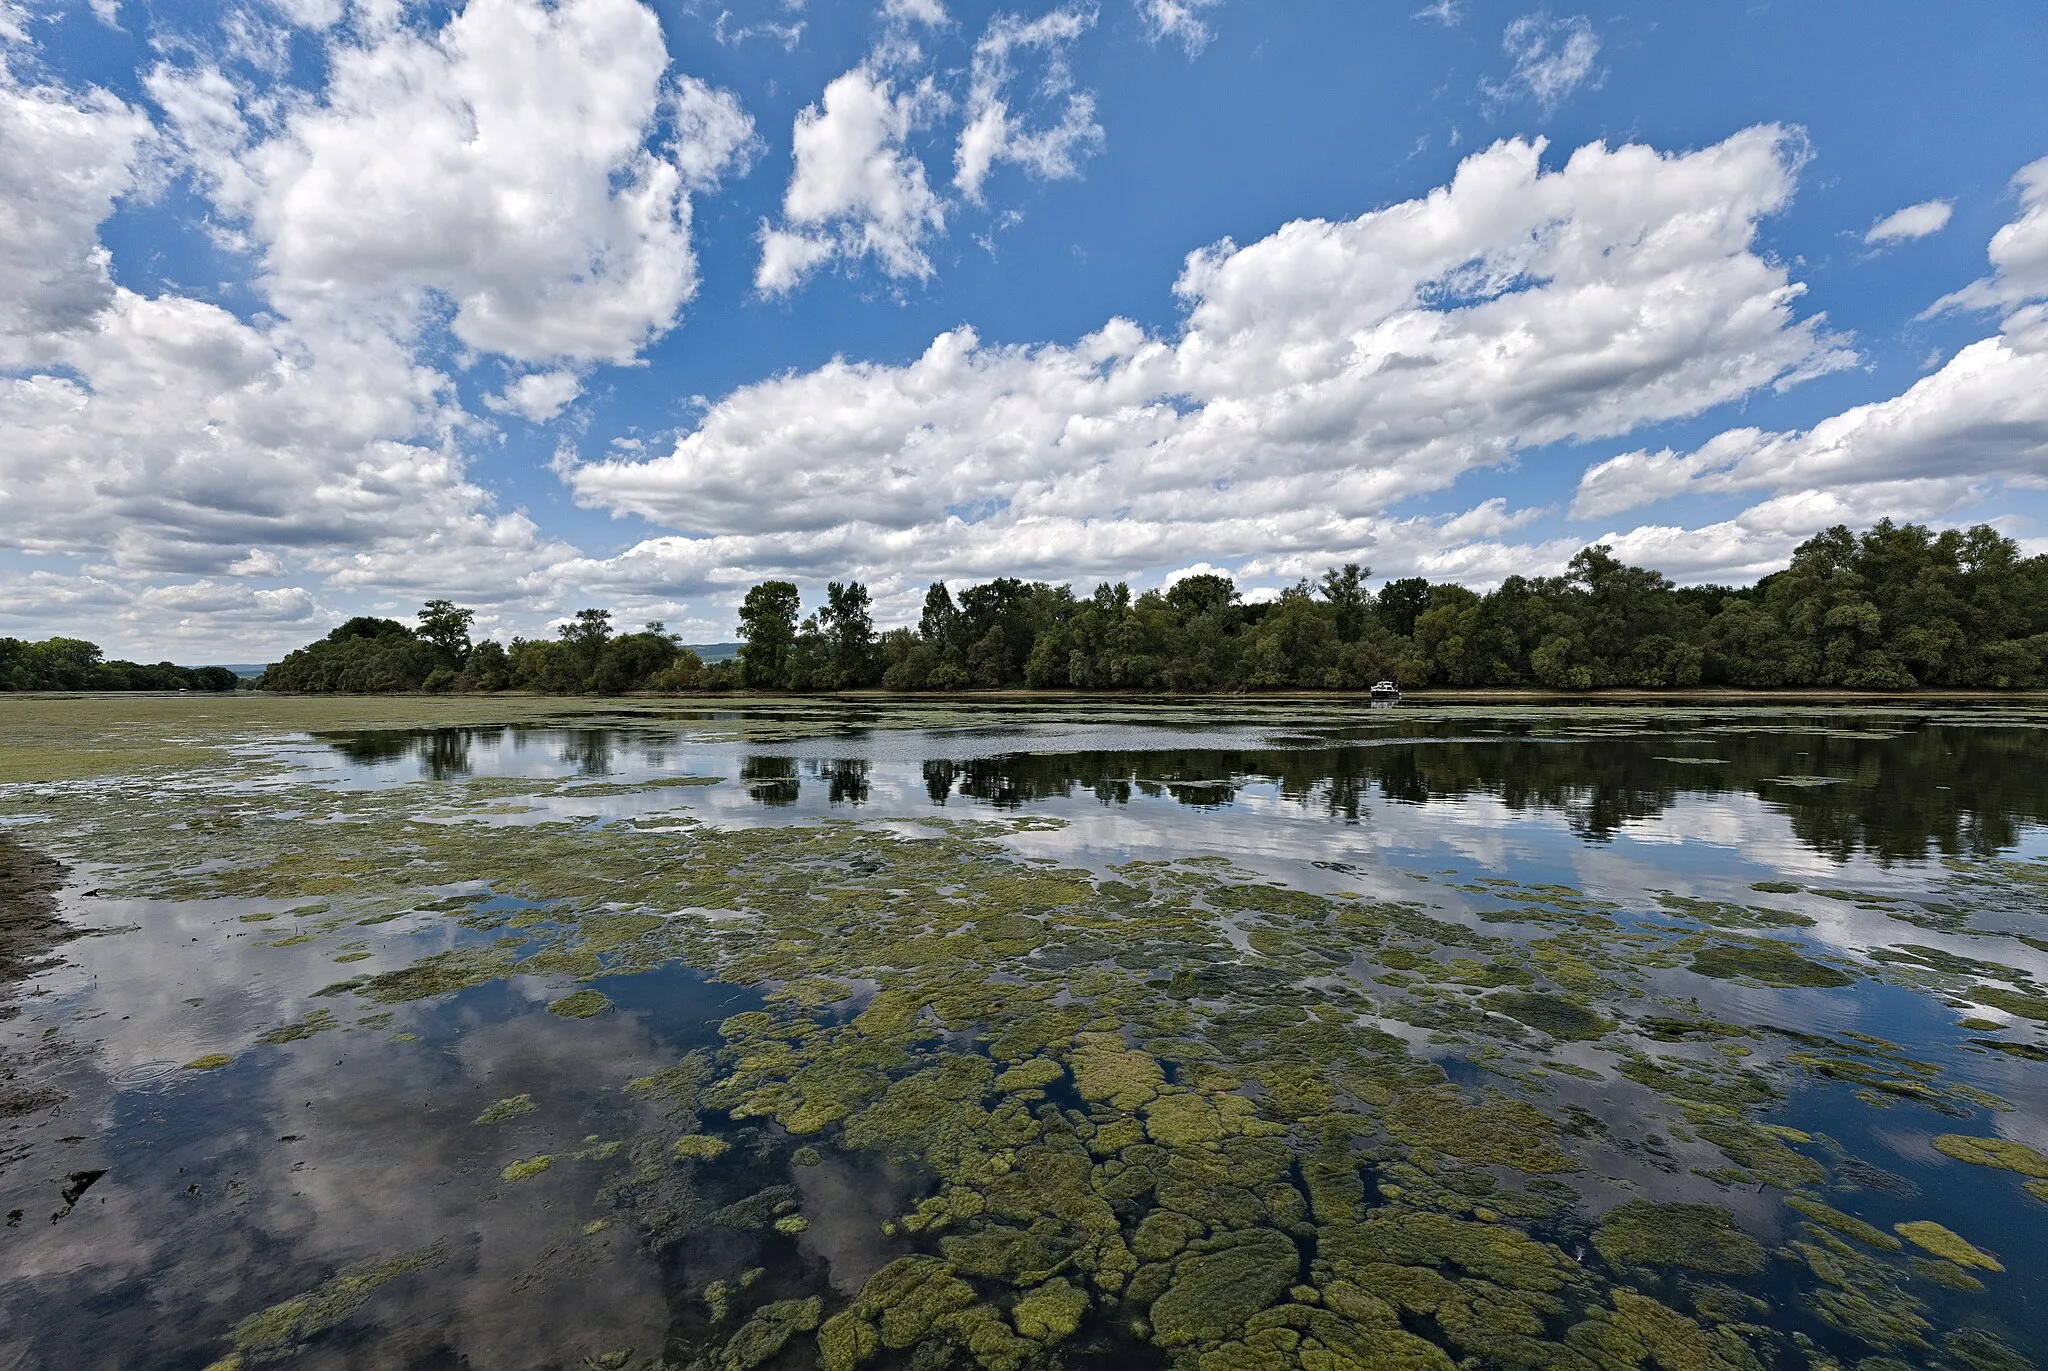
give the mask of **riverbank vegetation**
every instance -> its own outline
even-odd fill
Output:
[[[1989,526],[1943,531],[1886,521],[1859,535],[1840,525],[1801,544],[1787,567],[1746,587],[1678,586],[1659,571],[1623,564],[1605,545],[1583,548],[1560,577],[1509,577],[1489,592],[1413,577],[1368,587],[1369,568],[1346,564],[1261,602],[1247,602],[1227,576],[1200,573],[1136,595],[1122,582],[1079,594],[1072,587],[1003,577],[959,591],[932,584],[917,625],[876,632],[868,590],[858,582],[829,583],[823,603],[806,616],[795,584],[772,579],[752,587],[739,610],[743,648],[734,660],[707,665],[658,623],[619,634],[607,610],[583,609],[551,639],[471,643],[472,612],[436,599],[412,628],[391,619],[355,618],[270,668],[259,684],[273,691],[343,692],[532,690],[559,694],[740,689],[932,691],[1015,688],[1133,691],[1364,690],[1374,683],[1562,690],[1691,688],[2030,688],[2048,684],[2048,556],[2029,556]]]
[[[192,668],[165,662],[152,665],[104,660],[100,646],[79,638],[55,637],[37,642],[0,636],[0,691],[77,690],[114,691],[161,690],[234,691],[241,680],[230,668],[216,666]]]

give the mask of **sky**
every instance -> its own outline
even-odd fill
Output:
[[[1255,600],[1338,563],[1485,587],[1510,574],[1552,575],[1589,542],[1685,583],[1753,581],[1829,525],[1991,523],[2033,552],[2048,547],[2048,10],[2037,2],[1593,6],[1122,0],[1009,7],[952,0],[488,0],[424,5],[392,0],[0,0],[0,635],[86,637],[138,660],[264,662],[361,612],[408,618],[429,597],[475,607],[479,634],[540,636],[587,605],[708,643],[733,636],[737,600],[760,579],[868,584],[881,625],[914,621],[925,587],[1005,576],[1143,588],[1221,570]]]

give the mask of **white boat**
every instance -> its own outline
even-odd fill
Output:
[[[1391,680],[1382,680],[1373,685],[1370,690],[1370,698],[1375,702],[1390,702],[1398,701],[1401,697],[1401,692],[1397,685]]]

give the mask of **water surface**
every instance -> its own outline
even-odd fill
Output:
[[[67,864],[49,899],[76,938],[11,960],[0,1106],[0,1307],[7,1367],[1305,1366],[1818,1367],[1873,1359],[1984,1371],[2044,1360],[2046,1153],[2048,715],[2025,709],[1358,709],[1320,704],[600,705],[224,705],[16,702],[48,776],[0,787],[8,848]]]

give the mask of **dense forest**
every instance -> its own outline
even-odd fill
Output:
[[[1347,564],[1259,603],[1246,603],[1228,577],[1200,574],[1134,596],[1126,584],[1102,585],[1083,597],[1068,586],[1000,578],[953,593],[942,582],[928,589],[918,626],[875,631],[869,592],[858,582],[828,584],[823,603],[806,616],[795,584],[771,580],[752,587],[739,610],[743,647],[735,660],[707,665],[658,623],[619,634],[607,610],[583,609],[553,639],[470,642],[472,612],[440,599],[425,606],[414,628],[389,619],[355,618],[270,668],[259,684],[276,691],[535,691],[571,693],[748,689],[822,691],[877,687],[901,691],[1028,688],[1127,691],[1362,690],[1385,678],[1403,686],[1524,687],[1571,691],[1605,688],[1806,687],[1887,690],[1921,687],[2024,688],[2048,685],[2048,556],[2029,557],[1989,526],[1943,531],[1884,521],[1859,536],[1839,525],[1799,545],[1788,567],[1747,587],[1677,586],[1657,571],[1622,564],[1605,545],[1583,548],[1560,577],[1510,577],[1488,593],[1412,577],[1369,588],[1369,569]]]
[[[101,647],[83,639],[59,637],[33,642],[0,636],[0,692],[47,690],[155,690],[234,691],[241,679],[228,667],[184,667],[165,662],[153,665],[104,660]]]

